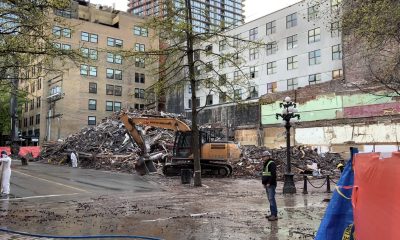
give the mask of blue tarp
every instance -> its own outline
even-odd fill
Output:
[[[353,225],[354,221],[353,216],[353,212],[351,200],[353,184],[354,184],[354,175],[352,163],[353,155],[358,152],[358,148],[350,148],[351,154],[351,158],[347,163],[339,180],[336,187],[321,223],[316,236],[315,240],[333,240],[352,239],[352,232],[354,228]]]

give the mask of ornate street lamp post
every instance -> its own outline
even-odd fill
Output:
[[[277,121],[278,120],[280,116],[283,120],[284,125],[286,129],[287,151],[287,162],[286,171],[284,177],[284,182],[283,193],[286,194],[291,194],[296,193],[296,189],[294,181],[294,174],[291,173],[291,161],[290,156],[291,152],[290,145],[290,133],[291,123],[296,121],[300,119],[300,115],[296,113],[298,112],[298,111],[296,107],[296,103],[292,102],[290,97],[286,97],[284,101],[285,102],[280,103],[280,107],[283,108],[282,114],[277,112],[276,117]]]

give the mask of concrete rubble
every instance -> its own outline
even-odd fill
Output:
[[[135,162],[139,159],[140,148],[131,142],[124,126],[118,118],[119,113],[116,113],[105,119],[99,125],[92,127],[85,127],[78,132],[69,136],[63,141],[48,143],[43,147],[42,157],[44,161],[54,164],[69,164],[69,155],[72,151],[76,151],[79,156],[79,167],[98,169],[111,170],[126,172],[135,172]],[[323,171],[330,172],[334,170],[341,159],[339,154],[334,153],[318,154],[309,147],[299,146],[291,148],[292,154],[292,168],[294,172],[298,172],[307,168],[307,164],[317,163]],[[267,150],[265,147],[247,146],[241,146],[242,156],[239,161],[232,162],[234,177],[258,177],[262,169],[263,164],[260,159],[261,152]],[[158,152],[163,152],[166,156],[171,155],[175,136],[174,132],[170,130],[151,128],[153,127],[143,127],[145,141],[151,153]],[[152,111],[132,111],[127,114],[134,117],[149,116],[162,116],[179,118],[184,121],[190,126],[191,122],[179,115]],[[286,166],[286,148],[279,149],[268,149],[272,154],[273,158],[276,159],[279,173],[283,173]],[[280,174],[278,178],[283,178]]]

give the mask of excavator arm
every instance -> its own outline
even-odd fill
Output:
[[[130,117],[125,113],[121,113],[120,118],[128,132],[132,141],[138,145],[141,149],[141,156],[135,167],[137,171],[143,175],[150,172],[155,172],[156,169],[153,163],[153,159],[148,153],[145,141],[142,135],[135,125],[141,125],[173,130],[178,131],[186,132],[191,130],[189,126],[184,122],[178,119],[174,118],[167,118],[155,116],[147,117]]]

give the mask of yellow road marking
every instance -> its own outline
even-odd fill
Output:
[[[24,173],[14,170],[12,171],[23,175],[24,175],[34,178],[44,181],[54,184],[62,186],[73,189],[84,192],[89,192],[89,191],[82,189],[74,187],[67,185],[52,181],[50,181],[46,179],[34,176]]]

